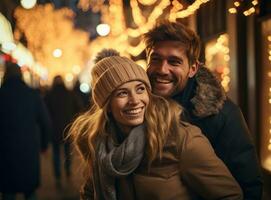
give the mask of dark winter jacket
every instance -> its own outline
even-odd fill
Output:
[[[69,91],[64,85],[58,84],[60,85],[55,85],[48,93],[45,97],[45,101],[49,111],[52,121],[53,130],[51,139],[53,143],[57,143],[58,144],[62,143],[64,138],[65,138],[65,133],[67,126],[71,123],[75,116],[82,108],[82,104],[75,94],[71,91]]]
[[[182,93],[175,96],[174,99],[180,103],[185,108],[185,112],[184,118],[191,123],[201,128],[202,132],[207,136],[219,158],[222,159],[233,175],[239,183],[243,190],[245,200],[260,200],[262,195],[262,179],[259,164],[254,145],[251,139],[249,131],[241,111],[238,106],[234,104],[231,100],[227,98],[223,89],[219,82],[211,72],[206,67],[201,67],[195,77],[190,79],[185,89]]]
[[[42,100],[38,93],[26,85],[23,81],[18,78],[11,78],[4,83],[0,89],[0,192],[12,193],[21,192],[30,192],[36,189],[39,184],[40,174],[40,151],[47,149],[49,131],[50,129],[48,113]]]

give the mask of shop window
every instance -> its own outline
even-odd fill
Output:
[[[229,91],[230,83],[230,78],[229,74],[230,74],[229,62],[230,58],[229,53],[229,41],[228,34],[223,34],[218,36],[218,37],[207,42],[205,48],[205,53],[206,65],[209,69],[215,73],[217,77],[220,81],[226,92]]]
[[[262,41],[261,48],[261,59],[262,65],[261,84],[262,88],[260,100],[261,118],[260,122],[261,138],[261,143],[260,147],[261,159],[262,165],[266,170],[271,171],[271,19],[270,19],[263,22],[261,28],[261,35]]]

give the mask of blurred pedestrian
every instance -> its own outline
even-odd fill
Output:
[[[26,200],[33,200],[37,198],[35,192],[40,182],[40,151],[45,151],[47,148],[49,133],[50,129],[49,116],[44,103],[37,91],[28,87],[22,80],[22,74],[20,68],[17,64],[8,62],[6,65],[3,84],[0,90],[0,164],[0,190],[3,200],[12,200],[16,198],[16,193],[23,193]]]
[[[61,150],[64,146],[64,163],[66,176],[69,178],[71,174],[70,167],[71,169],[71,155],[70,144],[69,140],[64,140],[65,136],[65,129],[75,116],[81,109],[81,104],[79,99],[74,95],[72,91],[71,91],[66,88],[62,77],[58,75],[58,76],[54,77],[52,88],[48,92],[45,97],[45,101],[48,107],[49,112],[52,120],[52,125],[53,129],[51,138],[53,151],[53,160],[54,174],[56,181],[56,186],[61,188]]]
[[[82,92],[80,88],[80,82],[81,81],[77,80],[74,85],[73,90],[74,94],[79,98],[82,103],[82,111],[86,111],[89,107],[90,108],[92,103],[91,98],[91,90],[87,92]]]

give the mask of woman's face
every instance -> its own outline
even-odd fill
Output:
[[[142,124],[144,120],[144,116],[146,108],[149,102],[149,95],[146,87],[144,83],[140,81],[132,81],[125,83],[117,88],[113,93],[111,99],[109,108],[114,118],[124,133],[129,133],[131,129],[135,126]]]

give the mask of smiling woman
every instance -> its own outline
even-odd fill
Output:
[[[150,82],[144,69],[127,58],[119,56],[117,52],[110,50],[105,50],[97,55],[95,66],[92,71],[92,97],[95,103],[93,108],[76,119],[70,130],[70,134],[78,151],[81,154],[86,167],[86,183],[82,188],[81,199],[130,200],[139,199],[158,200],[166,200],[173,199],[177,200],[192,199],[195,195],[205,199],[242,199],[242,192],[239,186],[223,163],[216,156],[207,139],[203,136],[198,128],[180,120],[182,109],[177,103],[152,94]]]
[[[146,88],[145,84],[139,81],[133,81],[125,83],[114,91],[110,103],[110,110],[113,116],[118,123],[120,127],[124,134],[129,134],[132,128],[143,123],[144,119],[145,109],[149,102],[149,95]]]

